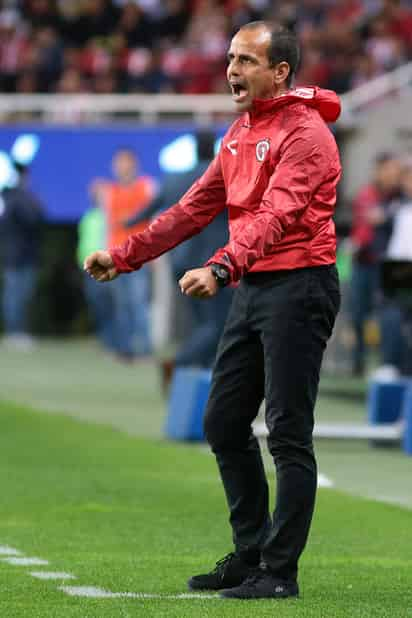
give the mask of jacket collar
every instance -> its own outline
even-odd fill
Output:
[[[249,111],[245,113],[245,122],[249,125],[268,114],[273,115],[281,108],[293,103],[298,102],[317,110],[323,119],[327,122],[335,122],[340,115],[341,105],[338,97],[335,92],[314,86],[315,87],[299,87],[295,89],[290,89],[279,95],[270,99],[254,99],[252,103],[252,107]]]
[[[296,98],[297,97],[290,96],[291,91],[289,90],[275,97],[268,99],[261,99],[257,98],[253,99],[251,109],[245,113],[245,119],[248,124],[251,124],[259,118],[268,114],[274,115],[273,113]]]

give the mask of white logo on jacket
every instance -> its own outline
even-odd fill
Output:
[[[227,144],[226,146],[231,153],[233,155],[237,155],[237,150],[238,142],[237,140],[233,140],[228,143]]]
[[[302,97],[300,98],[310,99],[314,98],[315,93],[315,89],[314,88],[306,87],[298,87],[300,88],[296,88],[296,90],[291,94],[297,94],[295,95]]]
[[[270,148],[270,144],[269,139],[266,139],[259,141],[256,146],[256,157],[259,162],[262,162],[265,158]]]

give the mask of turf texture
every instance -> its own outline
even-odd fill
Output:
[[[217,599],[174,599],[167,596],[186,592],[186,580],[193,574],[210,567],[231,548],[225,503],[214,461],[205,448],[132,437],[112,429],[34,411],[4,403],[0,407],[0,468],[2,499],[0,503],[0,544],[15,547],[26,555],[46,559],[51,563],[46,567],[13,566],[0,559],[0,617],[5,618],[71,618],[140,617],[203,618],[284,617],[331,618],[412,617],[412,535],[411,512],[405,509],[349,496],[330,490],[320,490],[310,542],[302,560],[300,576],[301,599],[291,601],[232,601]],[[98,599],[71,597],[58,590],[59,582],[36,580],[29,575],[32,570],[62,571],[74,574],[77,579],[69,585],[98,587],[115,592],[140,592],[165,595],[154,599]]]

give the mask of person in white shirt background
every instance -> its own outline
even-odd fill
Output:
[[[381,312],[381,325],[382,347],[385,351],[385,356],[384,364],[375,371],[373,375],[374,379],[391,380],[396,379],[401,375],[412,375],[412,327],[411,300],[405,296],[401,299],[395,294],[389,295],[387,292],[383,301],[383,308]],[[385,261],[412,261],[412,156],[402,161],[401,186],[401,199],[391,206],[392,229],[385,255]]]
[[[412,156],[404,162],[401,179],[402,199],[394,217],[392,234],[387,249],[387,256],[389,259],[404,260],[408,260],[412,261]]]

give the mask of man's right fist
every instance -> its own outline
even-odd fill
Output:
[[[84,268],[96,281],[103,282],[111,281],[119,275],[109,252],[100,250],[89,255],[84,262]]]

